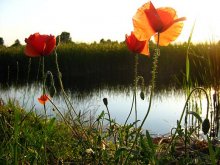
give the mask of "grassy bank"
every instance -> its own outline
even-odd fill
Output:
[[[127,125],[120,125],[112,119],[110,125],[102,125],[109,122],[107,113],[103,112],[97,116],[92,116],[80,114],[73,116],[70,112],[61,117],[56,108],[53,113],[58,114],[55,118],[49,118],[38,114],[32,109],[25,110],[14,101],[3,102],[1,99],[0,104],[0,164],[138,164],[178,164],[182,165],[187,163],[192,164],[212,164],[219,161],[220,151],[219,144],[214,141],[210,144],[205,140],[200,140],[194,137],[195,130],[190,129],[186,132],[180,127],[177,135],[173,141],[170,136],[150,137],[148,131],[144,131],[139,132],[135,127],[135,122]],[[103,102],[107,107],[107,99]],[[135,140],[136,133],[139,138]]]

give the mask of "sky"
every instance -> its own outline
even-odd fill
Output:
[[[73,41],[76,42],[83,42],[90,43],[95,41],[99,42],[102,39],[109,39],[113,41],[124,41],[125,37],[125,34],[129,34],[133,29],[132,18],[138,8],[149,0],[0,0],[0,35],[4,40],[6,46],[12,45],[16,39],[19,39],[22,44],[25,44],[24,39],[29,37],[29,35],[38,32],[41,34],[51,34],[56,36],[60,34],[64,31],[69,32]],[[175,42],[182,42],[187,41],[194,22],[196,23],[192,39],[193,42],[217,41],[220,40],[220,1],[218,0],[152,0],[152,2],[156,8],[163,7],[173,7],[177,12],[178,17],[187,17],[187,19],[184,23],[184,27],[181,34]]]

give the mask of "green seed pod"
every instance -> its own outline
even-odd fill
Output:
[[[210,123],[208,118],[207,118],[203,121],[202,126],[202,130],[205,135],[207,134],[210,128]]]

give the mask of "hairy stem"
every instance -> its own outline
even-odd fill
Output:
[[[135,140],[126,158],[125,163],[126,165],[128,160],[128,159],[134,147],[137,142],[139,136],[143,126],[149,114],[151,107],[153,95],[155,86],[155,82],[157,70],[157,66],[158,60],[160,54],[159,45],[159,38],[160,34],[158,32],[158,40],[156,49],[154,54],[153,61],[152,73],[152,77],[150,85],[151,85],[150,98],[147,112],[136,134]]]

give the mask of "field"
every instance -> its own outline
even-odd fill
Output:
[[[61,96],[67,105],[68,113],[62,114],[51,98],[47,98],[47,102],[53,105],[53,109],[57,116],[53,118],[48,118],[46,107],[42,106],[45,114],[35,114],[33,107],[24,110],[16,101],[0,99],[0,164],[123,164],[215,164],[219,163],[220,151],[220,146],[218,138],[219,126],[219,88],[220,80],[219,76],[220,70],[220,43],[201,43],[188,45],[184,43],[160,47],[160,54],[155,72],[151,71],[154,66],[154,52],[157,46],[150,42],[151,56],[138,55],[138,65],[135,64],[135,55],[128,51],[125,43],[107,41],[99,43],[74,43],[60,44],[57,48],[56,52],[45,58],[42,66],[42,58],[29,58],[24,55],[24,46],[12,47],[0,47],[0,83],[10,89],[10,85],[26,85],[33,82],[42,83],[42,69],[55,79],[55,86],[59,91]],[[134,92],[131,110],[136,109],[136,89],[141,75],[144,81],[143,86],[150,86],[151,90],[149,106],[145,117],[147,118],[150,108],[155,86],[159,88],[166,88],[173,87],[186,89],[186,102],[179,120],[169,136],[163,137],[152,137],[147,130],[143,130],[141,126],[137,127],[138,119],[129,124],[120,125],[111,118],[111,114],[108,109],[108,99],[103,97],[103,103],[107,109],[97,116],[81,114],[73,107],[65,90],[79,85],[89,89],[97,85],[106,84],[112,86],[120,84],[134,85]],[[201,117],[201,93],[205,96],[207,103],[207,111],[205,119]],[[209,93],[211,88],[215,90],[213,96]],[[145,95],[144,91],[139,97],[144,99]],[[133,70],[137,65],[137,73]],[[47,83],[43,87],[46,92]],[[201,140],[201,133],[205,137]],[[187,55],[190,60],[187,64]],[[145,121],[140,121],[141,125]]]

